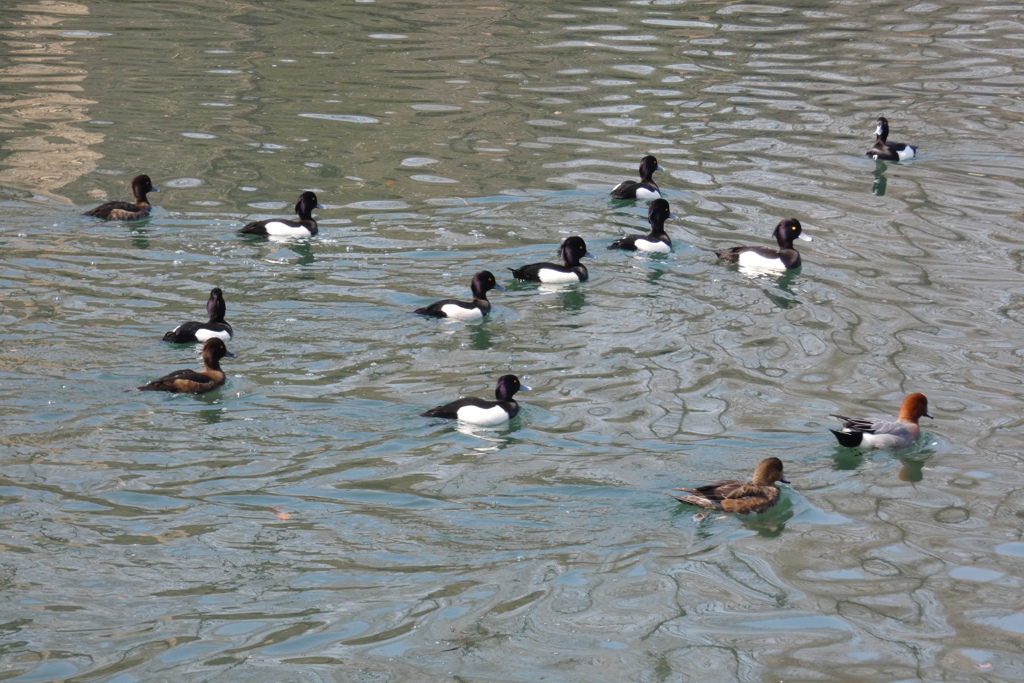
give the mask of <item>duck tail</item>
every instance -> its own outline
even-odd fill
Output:
[[[840,445],[844,447],[853,448],[859,447],[861,445],[863,437],[863,433],[859,432],[850,432],[834,430],[830,429],[837,439]]]

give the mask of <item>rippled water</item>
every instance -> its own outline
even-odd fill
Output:
[[[1024,316],[1022,25],[1019,4],[642,2],[614,5],[427,3],[85,3],[43,1],[0,8],[0,104],[2,467],[0,471],[0,680],[529,681],[824,680],[1021,680],[1024,664],[1020,341]],[[124,390],[197,360],[195,349],[160,344],[162,333],[201,314],[211,286],[222,286],[235,330],[226,388],[203,396],[154,396]],[[713,478],[744,477],[767,455],[782,457],[791,482],[778,506],[759,518],[695,518],[665,492]],[[829,413],[892,414],[910,391],[926,392],[935,420],[910,452],[857,455],[835,446]],[[675,253],[650,258],[605,251],[611,240],[646,226],[646,207],[609,203],[606,192],[653,152],[667,170],[657,176],[679,219],[668,222]],[[800,273],[751,277],[715,261],[712,247],[768,243],[775,222],[792,214],[813,234]],[[486,395],[507,371],[534,387],[510,427],[475,431],[418,417],[423,409],[463,395]],[[505,268],[553,257],[559,240],[580,233],[598,257],[585,284],[553,288],[510,283]],[[408,311],[440,298],[467,296],[471,274],[487,267],[509,286],[478,325],[418,319]],[[321,235],[301,242],[267,242],[234,235],[248,219],[287,214],[301,189],[319,192]],[[151,220],[136,224],[98,223],[78,214],[107,198],[126,199],[128,179],[145,171],[161,189]],[[920,145],[920,159],[899,165],[867,159],[877,115],[889,117],[893,138]]]

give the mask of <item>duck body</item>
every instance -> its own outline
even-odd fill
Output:
[[[509,269],[517,280],[557,284],[572,283],[586,281],[589,276],[588,268],[580,263],[581,259],[585,257],[595,258],[587,249],[586,243],[581,237],[572,236],[562,241],[558,252],[563,261],[564,265],[547,262],[536,263],[513,269]]]
[[[842,430],[830,430],[836,437],[840,445],[849,448],[858,448],[893,450],[900,450],[913,445],[919,439],[921,432],[918,422],[921,417],[933,418],[928,412],[927,397],[920,392],[906,396],[901,406],[900,413],[896,421],[876,418],[851,418],[832,414],[843,423]]]
[[[236,357],[234,353],[229,353],[223,340],[216,337],[208,340],[204,343],[202,355],[205,368],[199,372],[188,368],[169,373],[138,388],[143,391],[164,391],[172,393],[188,393],[197,394],[209,392],[223,385],[226,379],[225,373],[220,369],[220,360],[225,357]]]
[[[778,250],[765,247],[746,246],[715,250],[715,254],[721,259],[752,269],[782,271],[799,268],[802,264],[801,256],[793,246],[794,238],[810,242],[812,237],[803,234],[800,222],[795,218],[789,218],[781,221],[776,227],[774,233],[779,246]]]
[[[204,342],[216,336],[224,341],[230,340],[233,335],[233,330],[230,324],[225,321],[226,307],[221,288],[217,287],[212,290],[207,304],[208,322],[189,321],[178,326],[172,331],[165,333],[162,341],[170,343],[187,343]]]
[[[888,120],[884,117],[879,117],[876,122],[876,141],[874,145],[866,154],[876,160],[895,161],[905,161],[916,157],[917,147],[909,144],[897,142],[887,142],[889,131]]]
[[[678,501],[708,509],[741,514],[760,513],[775,505],[780,496],[780,491],[774,482],[791,483],[783,477],[783,466],[780,459],[773,457],[762,461],[756,468],[751,483],[738,480],[725,480],[694,488],[678,488],[673,490],[686,491],[691,495],[673,496]]]
[[[438,318],[447,318],[465,321],[479,320],[491,312],[491,304],[487,298],[487,292],[491,290],[506,291],[505,287],[498,285],[492,273],[488,271],[482,271],[475,274],[471,284],[471,289],[473,296],[472,302],[468,302],[452,299],[441,300],[424,307],[414,310],[415,314]]]
[[[325,208],[318,202],[317,195],[309,190],[300,194],[295,206],[295,212],[300,220],[280,219],[272,219],[250,222],[237,232],[236,234],[262,236],[289,237],[308,237],[318,234],[318,224],[312,217],[312,211],[317,208],[321,209]]]
[[[611,190],[610,196],[615,199],[639,199],[644,200],[661,198],[660,189],[653,179],[653,173],[658,170],[665,171],[659,165],[655,156],[647,155],[641,161],[639,168],[640,181],[625,181],[620,183]]]
[[[135,202],[114,201],[105,203],[82,214],[106,220],[123,221],[135,221],[144,219],[148,217],[152,207],[147,198],[148,192],[160,192],[157,188],[153,187],[150,177],[144,174],[134,177],[130,184]]]
[[[669,253],[672,248],[672,243],[664,228],[665,221],[670,218],[675,218],[666,199],[654,199],[648,209],[648,219],[651,226],[651,232],[647,235],[634,235],[621,238],[609,245],[608,249],[618,250],[641,251],[649,253]]]
[[[496,388],[496,400],[492,401],[474,397],[465,398],[434,408],[422,413],[422,417],[433,417],[445,419],[455,419],[468,423],[481,426],[494,426],[507,422],[519,413],[519,404],[512,398],[519,390],[531,390],[529,386],[522,385],[516,375],[506,375],[499,378]]]

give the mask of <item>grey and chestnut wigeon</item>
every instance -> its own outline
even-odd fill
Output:
[[[224,319],[226,312],[226,306],[221,288],[217,287],[211,291],[207,304],[208,322],[189,321],[178,326],[172,331],[165,333],[162,341],[172,343],[187,343],[204,342],[213,337],[218,337],[225,341],[229,340],[233,334],[232,326]]]
[[[165,391],[173,393],[188,393],[197,394],[209,392],[224,384],[226,377],[220,366],[220,360],[225,357],[236,357],[234,353],[229,353],[223,340],[215,336],[204,343],[202,354],[204,367],[202,371],[187,369],[175,371],[138,388],[143,391]]]
[[[505,291],[506,288],[497,284],[492,273],[488,271],[480,271],[474,277],[471,283],[471,289],[473,297],[472,303],[451,299],[442,300],[415,310],[414,313],[431,317],[469,321],[481,319],[489,314],[491,309],[491,304],[487,298],[487,292],[491,290]]]
[[[740,514],[761,513],[775,505],[780,496],[780,491],[774,482],[790,483],[783,475],[783,464],[779,458],[771,457],[760,462],[754,472],[751,483],[738,480],[721,481],[694,488],[678,488],[673,490],[688,492],[692,495],[672,496],[681,502],[709,509]]]
[[[912,445],[919,439],[921,432],[918,422],[921,417],[933,418],[928,411],[927,397],[921,393],[914,393],[904,399],[896,421],[874,418],[851,418],[835,414],[831,415],[844,423],[841,431],[831,430],[842,447],[857,448],[896,450],[907,448]]]
[[[319,202],[316,194],[310,191],[306,191],[300,194],[295,206],[295,212],[300,220],[283,219],[279,218],[250,222],[237,232],[237,234],[246,235],[282,237],[308,237],[318,234],[318,224],[312,217],[312,211],[317,208],[321,209],[325,208]]]
[[[778,223],[773,233],[779,246],[778,250],[765,247],[746,246],[715,250],[715,254],[721,259],[735,263],[743,267],[764,270],[786,270],[799,268],[802,263],[800,255],[793,246],[794,238],[810,242],[812,237],[803,234],[801,222],[795,218],[787,218]]]
[[[150,177],[146,175],[139,175],[132,179],[130,184],[135,202],[114,201],[105,203],[91,210],[87,211],[82,215],[97,217],[105,220],[124,221],[137,221],[148,217],[152,207],[147,198],[148,192],[160,192],[157,188],[153,187]]]
[[[587,245],[581,237],[573,236],[564,240],[560,246],[558,252],[565,265],[544,262],[531,264],[514,269],[510,268],[513,276],[518,280],[556,284],[582,282],[588,279],[589,275],[587,267],[581,264],[580,260],[584,257],[596,258],[587,249]]]
[[[876,141],[874,145],[866,154],[876,160],[897,161],[903,161],[914,158],[918,147],[909,144],[897,142],[887,142],[889,127],[887,119],[883,117],[879,117],[876,122]]]
[[[653,172],[665,170],[659,166],[656,156],[648,155],[642,158],[639,168],[640,181],[625,181],[619,184],[611,190],[610,196],[615,199],[655,199],[661,197],[660,189],[653,179]]]
[[[648,219],[651,226],[651,232],[646,235],[633,235],[620,238],[609,245],[608,249],[639,251],[654,253],[669,253],[672,248],[672,243],[664,228],[665,221],[670,218],[676,218],[671,212],[668,201],[664,199],[656,199],[648,207]]]
[[[532,390],[527,386],[523,385],[515,375],[504,375],[498,379],[495,393],[496,401],[473,397],[464,398],[426,411],[421,416],[448,419],[456,419],[468,423],[483,426],[494,426],[509,421],[519,413],[519,404],[512,398],[519,390]]]

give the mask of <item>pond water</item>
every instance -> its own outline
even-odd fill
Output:
[[[89,3],[37,0],[0,8],[0,257],[0,398],[5,416],[0,431],[0,680],[529,681],[852,680],[1016,681],[1024,678],[1024,465],[1021,454],[1024,124],[1024,25],[1019,4],[848,1],[559,3],[291,2]],[[225,388],[197,397],[125,391],[173,369],[197,366],[196,348],[161,344],[163,332],[202,315],[211,287],[223,287],[234,335]],[[790,481],[779,505],[760,517],[706,517],[668,497],[670,488],[745,476],[768,455],[782,458]],[[911,450],[862,454],[836,446],[830,414],[894,415],[906,393],[925,392],[934,418]],[[641,257],[606,250],[614,239],[646,228],[645,203],[611,203],[606,193],[652,153],[664,168],[656,177],[678,218],[668,222],[674,253]],[[420,417],[422,410],[465,395],[489,396],[505,372],[529,384],[519,417],[502,429],[474,429]],[[815,241],[800,244],[803,269],[780,276],[746,274],[715,260],[714,247],[769,244],[775,223],[796,216]],[[553,287],[511,282],[507,268],[552,258],[561,239],[579,233],[594,254],[589,282]],[[493,315],[478,324],[420,319],[409,312],[439,298],[467,297],[473,273],[489,268],[509,290],[492,293]],[[319,235],[293,242],[240,238],[234,231],[253,219],[287,215],[303,189],[319,193]],[[142,172],[162,190],[148,221],[108,224],[79,214],[106,199],[128,199],[129,178]],[[893,138],[920,146],[913,162],[879,163],[866,157],[878,115],[888,116]]]

